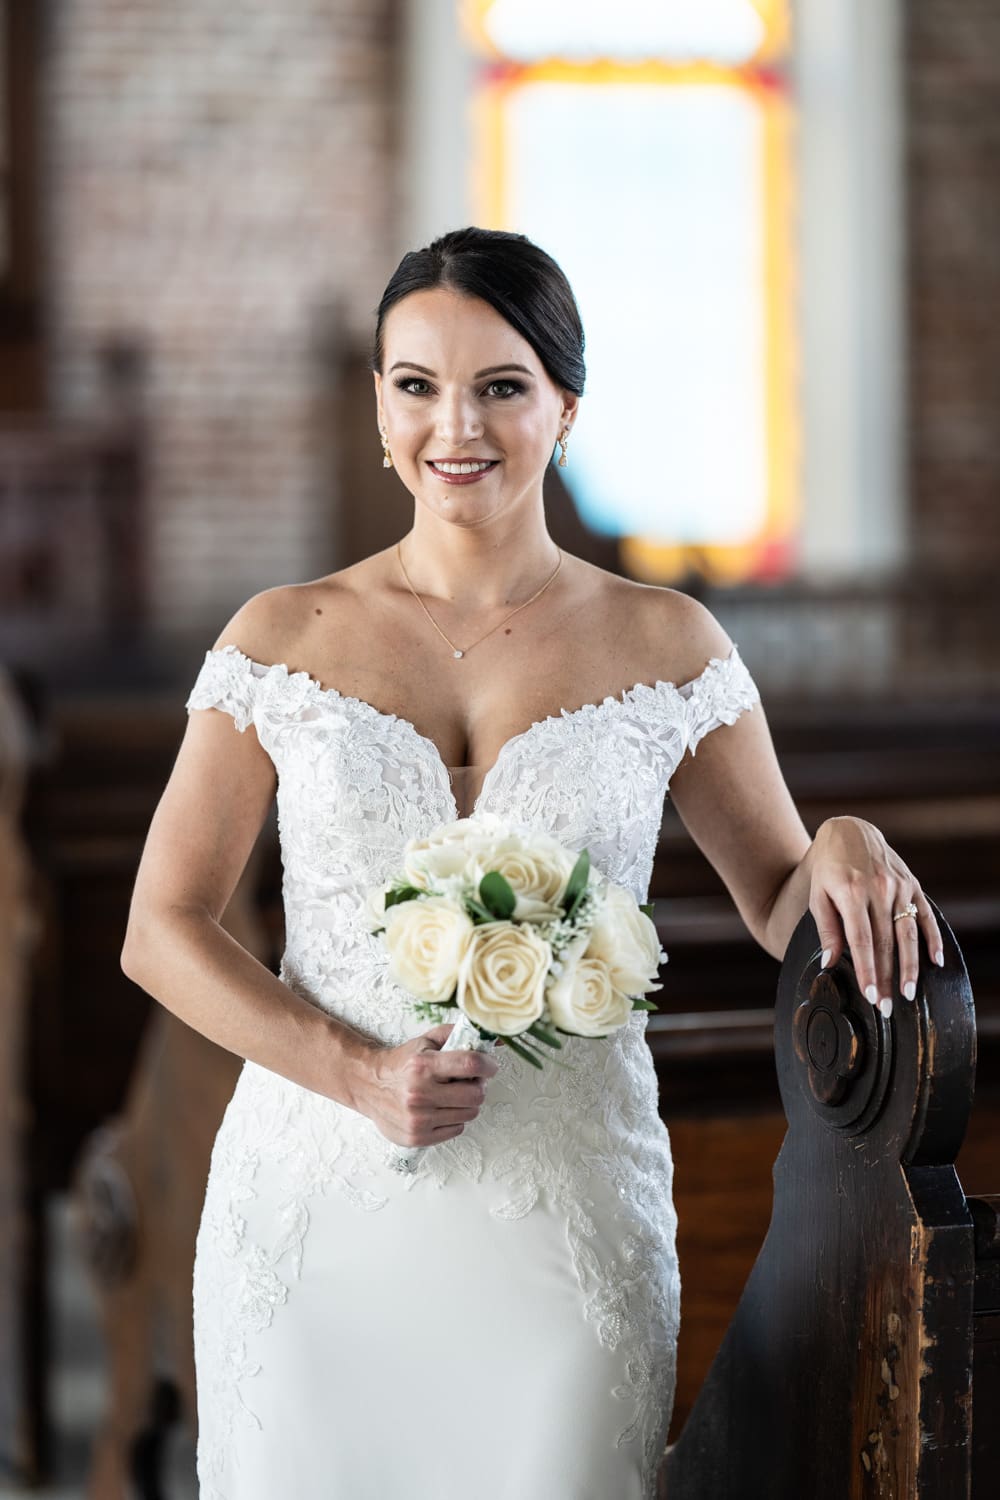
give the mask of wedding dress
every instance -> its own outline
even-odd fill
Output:
[[[409,1176],[392,1169],[374,1121],[246,1060],[215,1140],[197,1243],[193,1282],[200,1500],[651,1500],[673,1404],[680,1296],[671,1154],[641,1010],[627,1024],[607,1039],[564,1038],[560,1065],[538,1071],[502,1047],[479,1114],[457,1137],[425,1150]],[[387,974],[384,950],[365,925],[364,892],[399,871],[404,843],[457,816],[454,785],[435,745],[405,720],[279,664],[264,665],[228,645],[207,652],[186,707],[226,711],[241,732],[252,725],[275,766],[287,939],[279,975],[297,994],[392,1047],[428,1029]],[[684,752],[759,700],[757,689],[735,646],[682,687],[660,680],[542,720],[508,741],[484,779],[474,806],[547,831],[645,900],[668,783]]]

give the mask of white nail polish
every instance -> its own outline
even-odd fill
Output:
[[[935,963],[939,966],[943,966],[944,962],[944,958],[942,950],[940,948],[935,952],[934,959]]]
[[[904,996],[909,1001],[915,1000],[916,986],[914,981],[908,981],[903,989]]]
[[[869,984],[864,991],[866,997],[871,1004],[875,1005],[879,998],[876,986],[873,984]]]
[[[831,952],[832,951],[828,948],[823,950],[821,957],[821,970],[825,970],[829,963]]]
[[[891,998],[880,998],[878,1003],[881,1013],[888,1018],[892,1013],[893,1003]]]

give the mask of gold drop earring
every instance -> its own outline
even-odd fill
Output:
[[[383,468],[389,469],[393,467],[393,462],[389,448],[386,434],[384,430],[380,428],[380,436],[384,452],[383,463]]]
[[[565,426],[558,439],[559,444],[562,451],[557,464],[561,467],[566,467],[568,462],[566,454],[567,441],[570,429]]]

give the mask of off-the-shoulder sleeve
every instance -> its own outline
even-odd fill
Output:
[[[688,748],[693,756],[699,743],[709,731],[723,724],[730,725],[745,711],[760,701],[760,693],[734,642],[728,658],[711,658],[701,675],[686,686],[688,730]]]
[[[233,645],[227,645],[218,650],[208,650],[185,706],[189,714],[192,709],[218,708],[232,715],[240,732],[244,732],[253,720],[254,698],[257,680],[251,660]]]

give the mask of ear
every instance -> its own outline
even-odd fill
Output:
[[[563,390],[563,403],[560,429],[561,433],[567,426],[571,428],[577,416],[580,399],[578,395],[567,390]]]
[[[377,422],[380,430],[384,430],[385,426],[385,421],[382,403],[382,376],[378,371],[374,371],[373,374],[376,398],[377,418]]]

